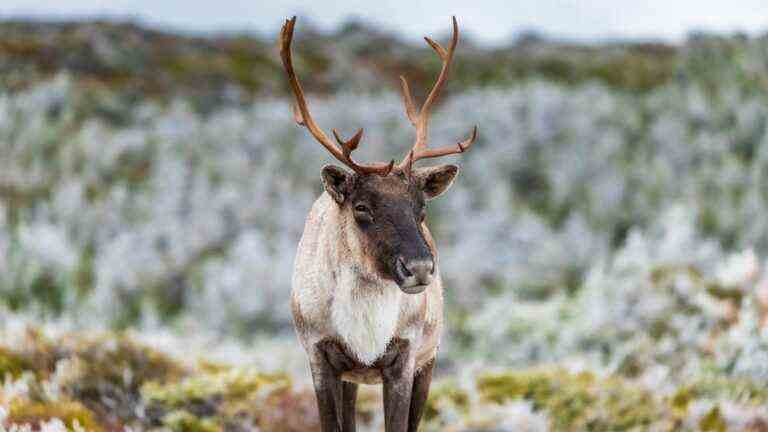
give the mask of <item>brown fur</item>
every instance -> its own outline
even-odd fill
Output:
[[[427,395],[442,328],[443,295],[436,247],[426,224],[422,219],[426,200],[443,192],[456,173],[455,166],[441,169],[429,168],[408,177],[398,172],[385,176],[360,176],[333,169],[324,181],[327,191],[315,203],[308,217],[295,262],[294,287],[291,304],[297,334],[308,353],[325,430],[336,430],[334,425],[343,425],[342,430],[354,430],[354,419],[350,417],[358,384],[384,384],[387,430],[416,430]],[[401,280],[394,267],[398,257],[434,260],[434,275],[429,284],[418,295],[400,291]],[[367,211],[361,212],[358,206],[364,206]]]

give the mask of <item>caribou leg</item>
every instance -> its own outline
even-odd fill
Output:
[[[328,432],[347,431],[348,420],[345,415],[345,407],[350,405],[346,399],[345,390],[348,386],[344,385],[341,379],[341,374],[345,371],[350,370],[353,366],[350,360],[336,342],[332,340],[324,340],[315,344],[310,365],[316,394],[321,423],[322,432]],[[352,406],[354,409],[354,399],[356,395],[356,387],[348,391],[352,400]],[[352,427],[354,432],[354,417],[352,417]],[[351,415],[355,416],[353,411]]]
[[[435,359],[432,359],[429,363],[425,365],[418,371],[414,377],[410,406],[408,432],[417,432],[418,428],[426,403],[432,378],[432,372],[434,367]]]
[[[316,396],[322,432],[336,432],[340,431],[338,415],[341,401],[339,397],[341,393],[341,378],[335,374],[325,357],[325,353],[317,349],[310,363],[311,372]]]
[[[355,413],[358,384],[344,381],[342,389],[342,432],[356,432],[356,424]]]
[[[357,397],[357,384],[348,383],[341,380],[341,374],[355,367],[354,363],[344,352],[337,342],[328,338],[315,344],[313,359],[311,363],[312,379],[315,385],[315,394],[317,398],[317,406],[320,413],[320,421],[322,428],[322,432],[355,432],[355,401]]]
[[[381,360],[381,369],[383,385],[383,390],[385,425],[385,432],[407,432],[408,422],[414,374],[414,367],[415,359],[410,348],[410,344],[407,340],[397,339],[391,343],[390,347]]]

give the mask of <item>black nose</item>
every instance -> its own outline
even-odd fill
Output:
[[[434,261],[430,258],[424,258],[412,259],[405,261],[402,256],[397,259],[397,271],[402,281],[400,285],[401,289],[408,293],[419,293],[428,285],[432,282],[434,270]]]
[[[433,273],[434,265],[432,259],[419,259],[408,261],[405,266],[407,270],[411,275],[415,276],[418,281],[430,281]]]

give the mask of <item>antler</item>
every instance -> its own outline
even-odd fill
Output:
[[[306,127],[316,140],[326,148],[333,156],[359,174],[377,174],[385,176],[391,172],[394,164],[394,160],[388,163],[358,164],[351,158],[351,154],[358,146],[363,134],[362,128],[349,140],[344,141],[335,129],[332,129],[333,134],[340,147],[335,145],[315,122],[311,115],[301,86],[295,74],[292,63],[291,45],[296,18],[295,16],[291,19],[286,21],[281,31],[280,45],[280,55],[290,83],[296,98],[296,102],[293,106],[295,123]]]
[[[407,117],[416,129],[416,138],[412,149],[406,157],[397,167],[401,170],[410,170],[412,163],[420,159],[437,157],[464,152],[473,144],[477,136],[477,126],[473,127],[472,135],[467,139],[454,145],[431,149],[427,148],[429,114],[434,102],[438,98],[447,78],[450,65],[453,58],[459,35],[457,22],[455,16],[452,17],[453,35],[447,51],[438,43],[427,37],[423,38],[433,48],[442,60],[442,68],[434,85],[417,115],[417,113],[409,87],[405,77],[400,77],[402,91]]]

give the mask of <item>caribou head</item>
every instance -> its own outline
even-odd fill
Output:
[[[367,262],[380,278],[392,280],[407,294],[421,293],[432,281],[436,266],[436,251],[425,224],[426,201],[442,194],[452,183],[458,172],[457,165],[443,165],[421,168],[414,167],[414,163],[422,159],[434,158],[465,152],[477,139],[476,125],[469,138],[456,144],[433,149],[428,147],[428,125],[430,113],[445,84],[458,40],[458,25],[453,17],[453,35],[447,50],[430,38],[424,38],[442,60],[442,67],[438,77],[421,108],[417,110],[406,79],[401,76],[400,81],[407,118],[415,129],[415,139],[412,148],[399,164],[389,162],[359,163],[352,159],[352,153],[358,146],[363,136],[362,128],[348,140],[343,139],[335,128],[331,130],[336,142],[330,139],[315,122],[310,113],[308,105],[292,64],[291,45],[296,17],[286,21],[281,32],[281,58],[295,97],[293,108],[296,123],[307,128],[314,138],[351,171],[332,165],[322,168],[322,179],[326,191],[340,207],[344,225],[348,236],[354,237],[363,255],[360,260]]]

